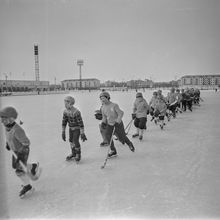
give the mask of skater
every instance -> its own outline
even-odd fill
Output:
[[[129,146],[130,150],[134,153],[135,149],[132,143],[128,138],[125,133],[124,126],[122,120],[122,119],[124,112],[119,108],[118,104],[114,103],[110,101],[110,94],[105,91],[100,94],[100,99],[102,103],[102,121],[101,125],[102,127],[106,127],[107,131],[106,134],[108,142],[110,145],[110,150],[111,150],[108,155],[109,158],[116,156],[117,156],[117,152],[112,137],[114,129],[115,127],[115,134],[118,138],[120,142],[125,143]]]
[[[187,101],[186,100],[187,98],[186,93],[184,89],[181,89],[181,97],[182,95],[181,103],[182,109],[185,113],[186,109],[186,105]]]
[[[155,117],[158,117],[158,119],[156,124],[160,123],[159,124],[160,128],[163,129],[165,125],[164,118],[166,114],[167,110],[167,105],[165,101],[163,96],[160,94],[158,94],[157,98],[158,100],[156,104],[154,113]]]
[[[63,141],[66,141],[66,134],[65,129],[68,122],[69,130],[69,139],[71,151],[71,154],[66,157],[66,161],[72,160],[76,160],[74,161],[79,162],[81,159],[81,147],[79,141],[80,136],[83,142],[87,140],[87,138],[84,132],[84,124],[81,116],[81,112],[76,108],[73,106],[75,103],[75,99],[71,96],[67,96],[64,100],[65,108],[66,108],[63,113],[62,124],[62,137]]]
[[[103,147],[108,146],[108,141],[106,137],[106,127],[102,127],[100,123],[99,125],[99,129],[103,140],[100,144],[100,147]],[[100,110],[96,110],[95,113],[95,118],[99,120],[102,120],[102,114],[101,110],[102,106],[101,105]],[[104,90],[106,89],[102,89],[102,92],[106,91]]]
[[[143,138],[144,129],[145,130],[147,129],[146,125],[147,121],[147,115],[148,115],[150,111],[150,107],[147,102],[143,97],[142,93],[140,92],[139,91],[136,95],[136,97],[133,108],[132,119],[134,120],[134,124],[136,128],[136,133],[132,135],[133,138],[138,137],[139,137],[139,140],[142,140]]]
[[[154,90],[153,95],[149,103],[150,107],[150,114],[152,117],[151,121],[153,121],[155,118],[154,112],[156,105],[158,101],[157,97],[158,93],[155,91]]]
[[[176,93],[177,103],[176,108],[176,112],[178,112],[182,113],[182,109],[181,111],[182,108],[181,106],[182,100],[182,94],[180,93],[180,89],[176,89]]]
[[[39,163],[33,163],[31,164],[27,163],[30,149],[30,141],[22,127],[18,124],[17,125],[16,121],[18,114],[15,108],[10,106],[2,109],[0,112],[1,121],[5,128],[6,140],[6,148],[8,151],[12,151],[12,168],[16,170],[15,171],[16,174],[20,179],[22,183],[22,189],[19,194],[19,195],[22,199],[24,197],[26,193],[31,192],[33,189],[31,182],[30,176],[35,178],[35,180],[39,178],[40,173],[39,172]]]
[[[176,118],[176,114],[177,100],[177,96],[175,92],[175,88],[171,88],[171,89],[167,96],[167,100],[169,105],[168,104],[168,108],[172,113],[173,118]]]

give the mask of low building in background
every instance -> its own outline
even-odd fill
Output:
[[[220,86],[220,74],[218,75],[186,75],[182,77],[181,78],[180,82],[180,86],[184,88],[191,88],[208,89],[212,89],[219,88]]]
[[[90,78],[88,79],[70,79],[61,81],[61,85],[62,89],[68,90],[81,89],[85,89],[83,90],[87,89],[89,90],[90,89],[100,89],[100,80],[94,78]]]
[[[20,80],[0,80],[0,91],[3,92],[14,92],[25,91],[42,90],[48,90],[49,88],[49,81],[42,81]]]

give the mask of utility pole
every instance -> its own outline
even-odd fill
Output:
[[[77,64],[79,67],[79,75],[80,87],[80,91],[82,88],[82,78],[81,67],[84,63],[85,62],[81,59],[79,60],[77,60]]]
[[[8,87],[7,82],[8,76],[5,72],[4,74],[5,76],[5,80],[6,92],[8,92]]]

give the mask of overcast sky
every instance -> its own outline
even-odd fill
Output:
[[[64,79],[79,78],[79,68],[76,63],[78,59],[83,59],[82,78],[97,78],[102,81],[111,80],[121,81],[133,79],[151,79],[155,81],[169,81],[187,74],[220,74],[220,0],[215,0],[0,0],[0,78],[5,79],[5,73],[11,79],[22,79],[35,80],[34,44],[38,44],[39,52],[40,80],[48,80],[52,83],[59,82]]]

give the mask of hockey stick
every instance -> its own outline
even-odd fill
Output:
[[[200,97],[199,96],[199,101],[200,99],[203,103],[205,101]]]
[[[133,120],[132,118],[131,120],[126,127],[125,130],[125,132],[128,127],[128,131],[124,133],[127,135],[129,133]]]
[[[108,159],[108,155],[110,151],[110,147],[113,140],[113,136],[115,131],[115,127],[114,126],[112,133],[109,145],[109,148],[105,159],[104,163],[101,167],[101,169],[104,169],[106,165]]]
[[[37,175],[33,176],[28,170],[27,166],[21,161],[19,159],[19,163],[23,169],[30,179],[34,181],[38,180],[38,179],[40,175],[40,172],[38,176]],[[12,150],[11,149],[12,155],[16,158],[14,159],[18,160],[18,158],[14,151]],[[41,168],[39,168],[40,170],[41,173]]]

